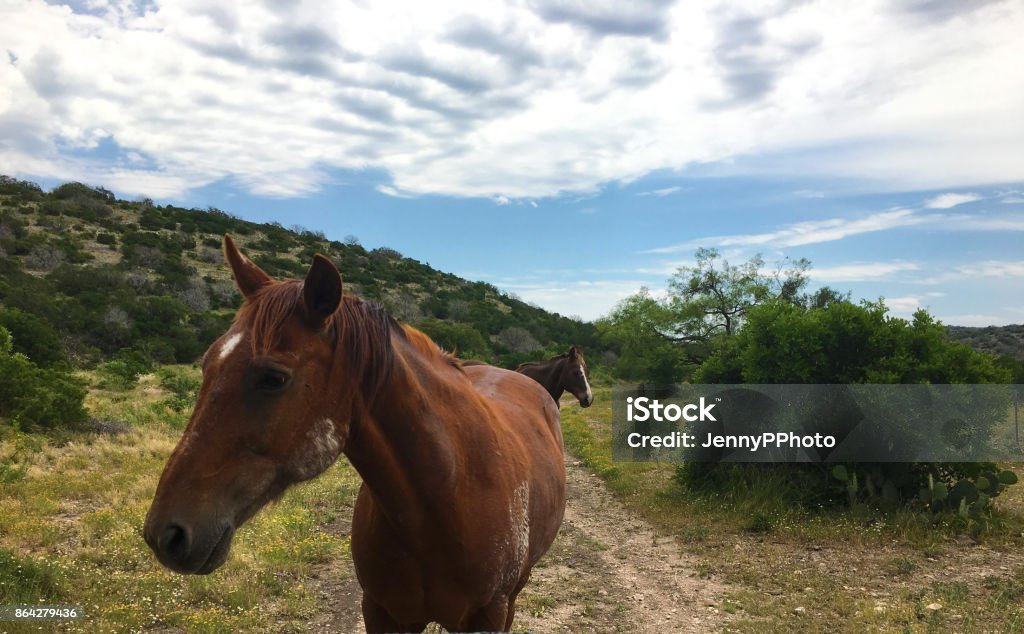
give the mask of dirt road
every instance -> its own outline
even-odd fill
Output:
[[[632,633],[699,632],[719,630],[728,616],[717,609],[724,591],[718,583],[698,577],[696,559],[681,552],[672,539],[657,538],[648,524],[630,515],[598,479],[572,457],[567,455],[568,495],[565,519],[556,543],[533,571],[531,580],[519,597],[514,630],[536,632],[628,632]],[[311,631],[356,634],[364,633],[359,607],[360,589],[354,577],[350,559],[324,565],[313,579],[325,609],[311,621]],[[350,511],[328,528],[333,532],[346,533],[350,522]]]

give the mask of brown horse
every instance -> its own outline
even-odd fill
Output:
[[[573,345],[568,352],[543,362],[529,362],[520,364],[515,371],[532,378],[542,385],[549,393],[557,404],[564,391],[568,391],[576,397],[580,405],[585,408],[590,406],[593,402],[593,393],[588,380],[589,371],[582,352]]]
[[[163,564],[181,573],[210,574],[226,560],[235,530],[294,483],[318,476],[343,453],[364,480],[354,510],[351,546],[357,577],[363,589],[362,609],[367,632],[420,631],[433,621],[452,631],[509,630],[516,600],[533,567],[554,540],[563,516],[566,480],[558,409],[537,384],[516,373],[487,366],[463,367],[421,332],[396,322],[377,304],[342,294],[341,276],[327,257],[316,255],[304,281],[275,281],[238,251],[227,235],[224,253],[245,300],[231,328],[209,348],[202,361],[203,382],[191,420],[165,467],[144,526],[145,539]]]

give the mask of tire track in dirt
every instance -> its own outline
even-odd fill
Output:
[[[514,631],[545,632],[625,632],[641,634],[660,632],[702,632],[721,629],[730,617],[717,609],[726,588],[719,583],[699,577],[696,557],[682,552],[673,538],[658,537],[650,525],[630,514],[596,476],[571,455],[567,455],[568,495],[565,518],[556,542],[534,569],[530,581],[518,598]],[[349,558],[322,565],[308,582],[315,585],[324,609],[309,622],[310,631],[364,634],[360,609],[361,592]],[[324,530],[338,534],[347,534],[351,523],[350,507]]]

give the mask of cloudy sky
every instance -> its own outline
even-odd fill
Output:
[[[804,256],[813,262],[812,280],[870,298],[884,296],[897,315],[925,306],[949,324],[1024,323],[1024,3],[963,0],[729,2],[689,1],[524,0],[509,2],[236,2],[87,0],[68,3],[0,0],[0,42],[7,56],[0,68],[0,171],[50,186],[69,178],[104,186],[121,195],[199,207],[215,206],[251,220],[303,225],[337,239],[356,234],[367,247],[386,245],[443,270],[487,281],[559,313],[596,318],[642,285],[656,289],[701,246],[717,247],[735,262],[760,252],[768,262]]]

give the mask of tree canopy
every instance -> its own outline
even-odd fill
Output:
[[[656,298],[646,289],[620,302],[607,318],[598,321],[598,329],[605,342],[615,348],[619,356],[616,372],[622,378],[636,378],[661,383],[677,382],[706,359],[720,339],[736,334],[752,308],[771,300],[800,304],[807,299],[799,294],[807,283],[806,272],[810,265],[807,260],[785,261],[768,270],[759,255],[739,265],[730,265],[716,249],[697,249],[694,266],[679,268],[669,281],[669,290],[664,298]],[[819,301],[825,302],[831,295]]]
[[[823,309],[814,309],[777,299],[749,310],[744,328],[734,337],[722,344],[695,373],[694,380],[699,383],[820,383],[824,384],[867,383],[885,384],[898,383],[1002,383],[1011,381],[1010,371],[996,363],[994,358],[949,339],[943,326],[923,310],[918,310],[910,321],[888,315],[883,301],[858,305],[845,301],[835,302]]]

